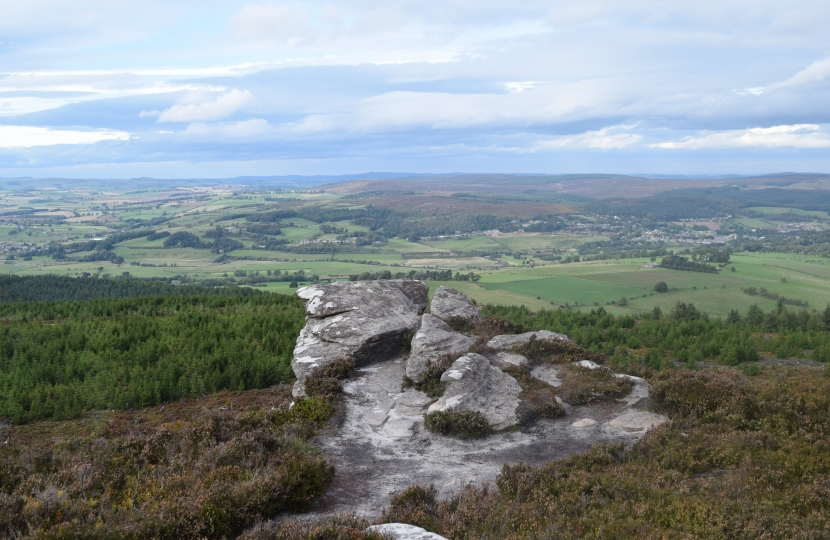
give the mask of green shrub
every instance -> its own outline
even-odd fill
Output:
[[[452,355],[443,355],[434,361],[428,361],[427,366],[419,382],[415,382],[407,377],[404,377],[403,387],[413,386],[418,390],[423,392],[429,396],[435,398],[442,396],[446,388],[446,384],[440,380],[444,372],[450,367],[457,357]]]
[[[452,409],[444,411],[438,411],[430,413],[425,416],[425,423],[428,430],[441,435],[449,436],[461,439],[474,439],[483,438],[492,433],[492,429],[490,425],[482,414],[474,411],[459,411]]]
[[[349,377],[354,369],[355,365],[354,361],[349,359],[337,359],[325,365],[317,367],[306,377],[305,384],[306,394],[310,397],[320,397],[329,400],[338,395],[342,392],[342,385],[340,380]]]

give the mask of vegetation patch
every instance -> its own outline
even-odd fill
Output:
[[[556,340],[536,339],[535,335],[531,337],[526,343],[514,346],[513,350],[527,358],[532,362],[542,362],[558,364],[569,363],[584,359],[593,361],[597,363],[604,363],[605,357],[601,354],[586,350],[575,343]]]
[[[442,396],[446,388],[446,383],[440,380],[443,374],[452,364],[458,357],[452,355],[446,354],[433,361],[428,361],[427,366],[419,382],[415,382],[405,375],[402,383],[404,388],[411,387],[423,392],[433,398],[438,398]]]
[[[349,359],[337,359],[327,364],[316,368],[306,377],[305,386],[306,394],[310,397],[319,397],[330,400],[342,393],[342,385],[341,380],[349,377],[354,370],[355,364],[353,360]]]
[[[564,384],[556,388],[558,394],[563,401],[572,405],[585,405],[613,400],[624,397],[630,393],[633,387],[633,383],[628,377],[616,377],[614,373],[604,367],[592,369],[575,364],[562,365],[558,375]]]
[[[595,445],[590,451],[541,466],[505,465],[496,482],[496,488],[470,486],[447,500],[439,500],[433,491],[416,486],[394,499],[383,520],[411,523],[452,539],[485,538],[677,538],[823,538],[830,529],[830,451],[830,380],[818,374],[778,369],[748,379],[729,369],[717,371],[676,370],[661,373],[655,384],[660,402],[675,422],[651,431],[631,449],[621,445]]]
[[[565,415],[565,409],[556,399],[556,389],[547,383],[531,375],[530,371],[525,366],[512,366],[503,370],[516,379],[522,391],[519,396],[520,402],[519,416],[523,424],[530,424],[541,418],[552,419],[559,418]]]
[[[309,441],[333,410],[330,404],[319,398],[299,400],[293,408],[286,407],[291,395],[287,389],[264,393],[249,407],[242,397],[227,396],[222,400],[204,400],[189,408],[172,403],[168,410],[113,414],[102,422],[76,421],[74,433],[61,437],[53,425],[44,435],[26,440],[25,433],[34,431],[38,424],[12,429],[10,441],[0,452],[0,536],[22,538],[232,538],[258,521],[282,512],[304,512],[331,482],[333,470]]]
[[[430,413],[425,416],[425,424],[428,430],[434,433],[466,440],[484,438],[493,432],[492,428],[486,419],[481,413],[474,411],[459,411],[452,409],[444,411],[437,411]]]
[[[372,524],[368,521],[349,514],[328,517],[318,520],[298,519],[282,521],[274,520],[260,523],[239,537],[239,540],[388,540],[388,537],[375,532],[365,530]]]

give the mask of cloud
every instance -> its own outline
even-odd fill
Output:
[[[249,119],[251,120],[229,123],[210,124],[200,123],[192,123],[184,130],[183,134],[201,137],[208,137],[231,138],[235,139],[250,138],[260,136],[269,132],[272,128],[267,121],[263,119]]]
[[[0,148],[27,148],[39,146],[91,144],[109,140],[129,140],[131,136],[128,132],[107,130],[91,131],[64,130],[41,127],[26,126],[0,125]]]
[[[581,134],[561,137],[540,142],[533,146],[531,152],[552,149],[581,148],[607,150],[616,149],[623,149],[638,143],[642,138],[640,134],[626,133],[612,133],[619,128],[627,129],[634,126],[618,126],[616,127],[609,127],[594,131],[589,131]]]
[[[812,63],[806,68],[800,71],[791,77],[781,82],[770,85],[769,89],[785,88],[799,86],[811,83],[824,81],[826,79],[830,79],[830,57]]]
[[[157,121],[158,123],[173,122],[195,122],[216,120],[230,116],[238,110],[248,104],[252,98],[252,94],[246,90],[241,91],[235,89],[221,95],[210,101],[201,101],[202,96],[189,96],[184,103],[177,104],[161,112]]]
[[[718,149],[764,147],[768,148],[779,147],[787,147],[805,149],[830,148],[830,136],[822,130],[820,126],[815,124],[798,124],[777,126],[768,128],[754,128],[739,130],[734,130],[711,133],[698,137],[687,137],[678,141],[651,144],[650,147],[668,149]]]
[[[282,41],[296,39],[306,30],[308,16],[306,12],[300,11],[286,5],[268,5],[252,4],[244,8],[229,20],[229,26],[232,34],[236,37],[242,39],[259,39],[264,38],[269,40]]]

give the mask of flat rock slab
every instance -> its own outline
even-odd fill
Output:
[[[413,338],[411,344],[411,351],[407,366],[406,373],[409,378],[416,382],[421,380],[430,362],[434,362],[446,355],[457,357],[467,352],[474,342],[473,338],[454,331],[443,321],[434,315],[425,313],[422,317],[420,328]]]
[[[432,399],[412,389],[402,392],[400,384],[406,368],[404,360],[392,360],[360,368],[355,378],[346,381],[343,408],[339,424],[328,428],[316,440],[326,458],[336,469],[332,487],[315,504],[311,515],[320,516],[351,511],[368,518],[377,518],[388,505],[392,495],[416,484],[426,486],[433,484],[443,499],[471,484],[494,483],[504,463],[514,464],[520,462],[537,465],[586,451],[595,443],[632,443],[640,439],[646,431],[610,425],[620,416],[620,426],[632,426],[632,417],[623,416],[634,411],[622,402],[600,404],[588,407],[568,407],[569,415],[556,420],[543,420],[526,430],[501,432],[482,440],[463,441],[432,434],[424,428],[423,415]],[[572,427],[575,422],[585,427]]]
[[[371,531],[385,535],[395,540],[447,540],[445,537],[429,532],[422,528],[413,525],[398,523],[388,523],[379,525],[372,526],[367,529],[367,532]]]
[[[513,346],[525,344],[533,337],[537,340],[545,340],[570,342],[571,341],[566,335],[544,330],[533,332],[528,332],[521,334],[498,335],[491,339],[486,345],[490,348],[500,350],[505,350],[512,349]]]
[[[449,410],[470,411],[481,413],[495,430],[501,430],[516,426],[519,422],[519,396],[521,388],[515,379],[497,367],[491,365],[487,358],[478,354],[470,353],[457,359],[441,377],[441,381],[447,383],[443,396],[429,408],[429,412]]]
[[[459,317],[473,323],[478,322],[482,320],[478,307],[473,304],[466,295],[454,289],[444,286],[440,286],[436,290],[430,305],[430,310],[431,314],[445,321],[451,318]]]
[[[646,411],[633,411],[619,416],[609,422],[609,425],[614,428],[636,431],[644,431],[658,426],[668,422],[668,418],[662,415]]]

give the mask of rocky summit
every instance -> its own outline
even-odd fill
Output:
[[[532,339],[567,346],[571,356],[580,349],[565,335],[545,330],[512,335],[487,335],[488,325],[477,308],[465,295],[448,287],[439,287],[427,309],[428,286],[416,280],[384,280],[333,283],[308,287],[297,292],[306,303],[306,324],[297,341],[292,366],[297,377],[294,396],[305,396],[305,378],[315,369],[339,359],[351,360],[358,367],[343,386],[343,407],[330,427],[317,439],[325,455],[337,470],[334,484],[316,505],[320,514],[349,511],[372,517],[388,504],[392,495],[415,484],[432,485],[445,497],[471,483],[494,482],[503,463],[541,463],[588,450],[593,443],[635,442],[648,430],[667,421],[666,417],[648,410],[650,386],[643,379],[613,372],[593,360],[577,358],[570,362],[530,360],[518,352]],[[489,424],[489,437],[472,440],[457,439],[426,429],[429,414],[472,414]],[[546,400],[559,412],[555,414],[525,414]]]

